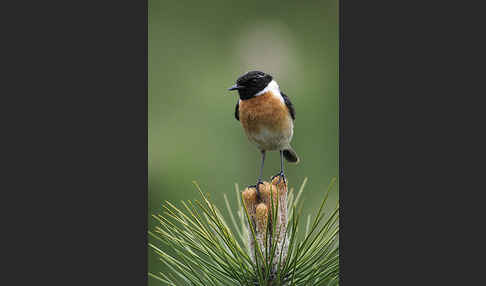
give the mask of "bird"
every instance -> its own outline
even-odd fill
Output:
[[[295,108],[287,95],[281,91],[278,84],[271,75],[261,71],[250,71],[237,78],[236,83],[227,90],[231,91],[238,90],[239,99],[236,105],[234,115],[236,120],[240,122],[249,141],[255,144],[261,154],[261,160],[260,173],[256,184],[248,187],[255,187],[259,195],[259,185],[264,183],[262,181],[266,151],[279,151],[280,155],[280,171],[272,179],[280,175],[278,183],[280,183],[282,179],[286,182],[284,171],[284,158],[291,163],[299,164],[300,158],[290,145],[294,132]]]

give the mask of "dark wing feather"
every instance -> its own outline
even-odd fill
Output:
[[[288,96],[287,96],[282,92],[280,92],[288,109],[293,120],[295,120],[295,110],[292,103],[291,102]]]
[[[238,101],[235,108],[235,113],[234,115],[237,121],[238,120],[239,122],[239,101]]]

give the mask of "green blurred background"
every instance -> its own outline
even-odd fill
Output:
[[[255,146],[248,142],[239,122],[234,119],[234,110],[237,99],[236,92],[231,93],[226,89],[234,84],[237,77],[250,70],[261,70],[271,74],[294,104],[296,111],[296,119],[292,145],[301,158],[300,165],[286,164],[285,169],[290,187],[298,187],[306,176],[309,180],[303,197],[307,214],[315,212],[331,179],[338,176],[338,64],[339,60],[338,1],[183,1],[149,0],[148,73],[149,208],[148,218],[149,230],[156,225],[150,214],[161,211],[161,202],[168,200],[179,205],[178,201],[199,198],[191,181],[196,180],[205,192],[209,192],[214,203],[224,209],[223,193],[227,194],[234,208],[236,204],[234,182],[243,187],[255,183],[259,172],[260,155]],[[268,178],[279,171],[279,152],[269,152],[267,156],[263,177]],[[155,255],[149,251],[149,272],[157,272],[163,270]],[[149,285],[161,285],[156,280],[149,278]],[[330,199],[335,202],[338,196],[334,191]]]

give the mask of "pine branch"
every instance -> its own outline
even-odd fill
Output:
[[[255,188],[248,188],[240,193],[237,186],[238,208],[236,220],[226,196],[225,201],[230,220],[237,235],[234,235],[218,208],[212,203],[195,182],[203,201],[183,202],[184,211],[166,201],[163,215],[152,215],[161,224],[148,234],[165,247],[159,247],[151,242],[149,246],[169,271],[149,275],[164,285],[250,285],[254,286],[283,285],[339,285],[339,254],[338,245],[339,223],[339,205],[335,207],[334,211],[327,215],[323,211],[335,179],[331,183],[317,214],[312,223],[309,214],[303,240],[298,239],[299,231],[300,211],[295,211],[307,180],[304,181],[296,196],[292,189],[288,191],[286,183],[277,176],[271,183],[267,182],[260,186],[259,197]]]
[[[287,235],[287,184],[279,177],[275,177],[271,183],[267,182],[259,186],[259,197],[255,188],[248,188],[243,191],[242,196],[245,207],[249,219],[246,225],[248,229],[254,228],[254,234],[248,235],[248,239],[250,248],[250,254],[253,262],[257,264],[260,262],[267,277],[267,282],[271,282],[277,279],[278,266],[285,262],[287,257],[289,241]],[[255,256],[256,252],[261,256]]]

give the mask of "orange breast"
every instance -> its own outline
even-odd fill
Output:
[[[286,106],[278,97],[273,95],[270,91],[262,95],[246,100],[239,101],[239,113],[240,121],[247,134],[250,139],[253,139],[264,129],[283,137],[290,137],[292,133],[292,120]]]

